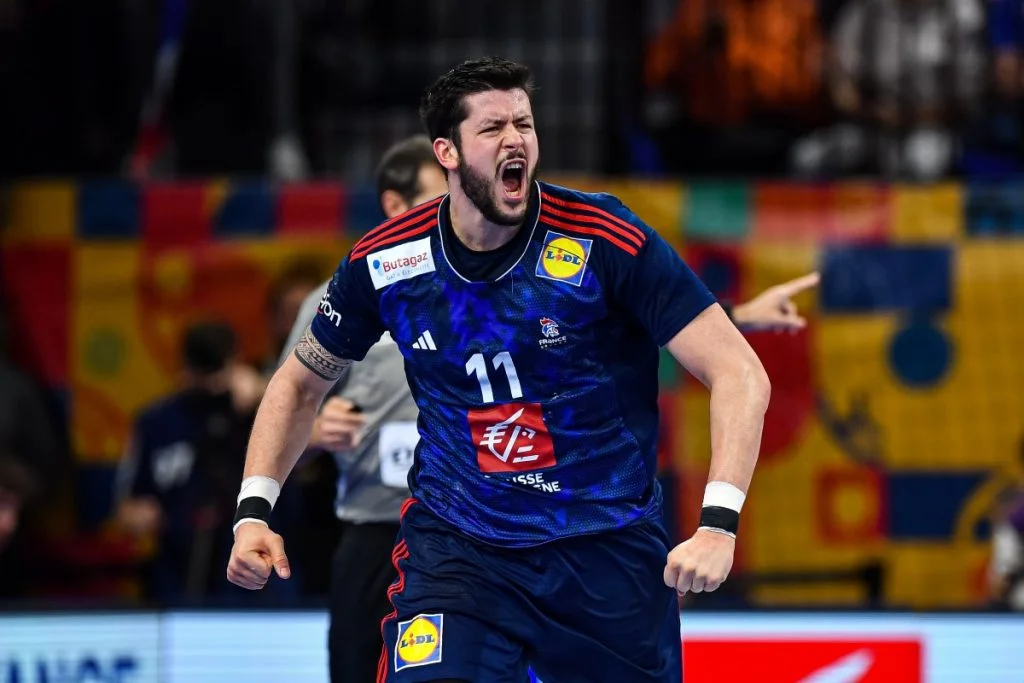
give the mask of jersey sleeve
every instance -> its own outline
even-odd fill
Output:
[[[671,245],[615,198],[609,197],[613,214],[643,232],[645,240],[635,256],[616,250],[609,264],[612,271],[612,295],[617,303],[631,311],[659,346],[663,346],[717,299]]]
[[[330,353],[341,358],[358,361],[363,359],[368,351],[380,338],[384,331],[384,326],[379,313],[379,300],[372,285],[365,260],[359,259],[352,261],[349,256],[340,264],[320,301],[310,327],[314,339]]]

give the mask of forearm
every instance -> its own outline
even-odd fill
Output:
[[[269,477],[283,483],[305,450],[310,437],[318,408],[323,396],[313,389],[296,384],[276,374],[268,386],[257,413],[250,437],[244,472],[244,477],[257,476]]]
[[[720,378],[711,385],[711,426],[712,456],[709,473],[709,481],[727,482],[745,493],[750,485],[759,452],[765,412],[767,408],[770,394],[770,385],[762,366],[750,364]]]

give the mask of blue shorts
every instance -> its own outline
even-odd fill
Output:
[[[455,678],[476,683],[527,683],[529,666],[543,683],[678,683],[682,680],[679,612],[675,590],[664,585],[662,576],[668,550],[666,533],[659,524],[646,523],[603,534],[569,538],[526,549],[505,549],[481,543],[463,535],[419,503],[407,504],[393,557],[400,576],[388,591],[395,610],[383,621],[384,646],[377,683],[413,683]]]

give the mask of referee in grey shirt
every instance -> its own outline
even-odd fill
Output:
[[[403,357],[387,332],[361,362],[353,363],[348,376],[336,385],[322,407],[310,439],[309,449],[329,451],[334,455],[339,471],[335,511],[344,528],[331,562],[329,658],[331,683],[367,683],[375,679],[382,646],[381,621],[391,609],[386,590],[397,577],[391,557],[399,527],[399,507],[409,495],[406,481],[418,437],[416,426],[417,410],[405,377]],[[383,212],[389,219],[448,191],[445,176],[433,153],[432,142],[425,136],[415,136],[397,143],[385,153],[377,173],[377,190]],[[284,351],[289,354],[316,314],[320,299],[326,294],[327,282],[305,299]]]

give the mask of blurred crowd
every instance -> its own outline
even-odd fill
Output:
[[[0,112],[1,174],[132,174],[139,177],[264,173],[282,179],[367,171],[387,143],[416,131],[415,107],[420,91],[440,69],[483,50],[532,61],[546,86],[538,94],[549,141],[546,167],[559,171],[820,177],[866,174],[924,180],[956,175],[1016,172],[1022,164],[1021,100],[1024,14],[1017,0],[642,0],[620,18],[616,3],[528,0],[501,8],[502,21],[484,22],[479,4],[462,0],[363,2],[236,0],[202,3],[191,0],[94,0],[1,0],[0,5],[0,90],[9,104]],[[576,146],[556,140],[563,129],[587,140]]]
[[[827,178],[862,175],[929,181],[954,175],[980,177],[1024,171],[1024,0],[648,0],[634,5],[646,17],[630,40],[606,41],[620,27],[596,25],[582,38],[603,46],[594,68],[632,76],[609,79],[596,117],[609,151],[577,166],[569,154],[554,157],[559,170],[645,174]],[[433,22],[458,21],[459,1],[329,2],[325,0],[142,0],[0,0],[0,179],[42,175],[116,175],[151,178],[240,174],[291,180],[361,168],[340,163],[338,155],[362,145],[375,150],[416,126],[404,123],[351,135],[348,119],[401,108],[414,123],[418,93],[436,72],[387,55],[429,53],[439,38],[422,30]],[[235,332],[221,321],[198,321],[181,339],[181,379],[176,391],[139,412],[111,499],[111,522],[96,532],[65,528],[73,459],[58,407],[0,351],[0,597],[134,597],[165,604],[237,600],[242,594],[223,577],[249,425],[302,302],[329,274],[299,263],[280,280],[267,307],[274,353],[261,365],[239,360]],[[293,601],[327,594],[329,561],[339,533],[333,503],[338,472],[332,458],[314,453],[302,462],[274,511],[278,526],[290,545],[296,577],[260,597]],[[1024,484],[1010,493],[996,521],[992,600],[1024,607]],[[482,40],[464,44],[497,53],[507,43]],[[530,33],[530,22],[506,22],[505,30]],[[524,15],[541,16],[540,2],[523,2]],[[609,2],[583,6],[610,19]]]
[[[0,601],[141,600],[156,604],[231,604],[246,593],[226,582],[225,568],[232,541],[231,527],[252,419],[305,297],[329,275],[319,264],[298,260],[279,277],[268,302],[268,328],[274,344],[265,363],[242,360],[235,330],[224,321],[200,319],[186,327],[179,342],[178,382],[172,392],[143,407],[134,417],[127,447],[106,500],[76,500],[76,473],[60,406],[49,404],[40,384],[0,355]],[[338,538],[333,507],[337,469],[325,452],[311,452],[285,489],[275,513],[276,524],[289,539],[298,570],[295,581],[281,582],[254,599],[293,604],[304,597],[322,597],[327,591],[330,554]],[[99,526],[77,523],[75,505],[96,504],[110,511]]]
[[[647,119],[668,171],[687,173],[749,173],[816,178],[861,175],[927,181],[954,175],[988,175],[1021,170],[1021,50],[1024,43],[1024,9],[1011,0],[683,0],[667,27],[656,37],[646,58],[646,84],[660,95],[650,100]]]

